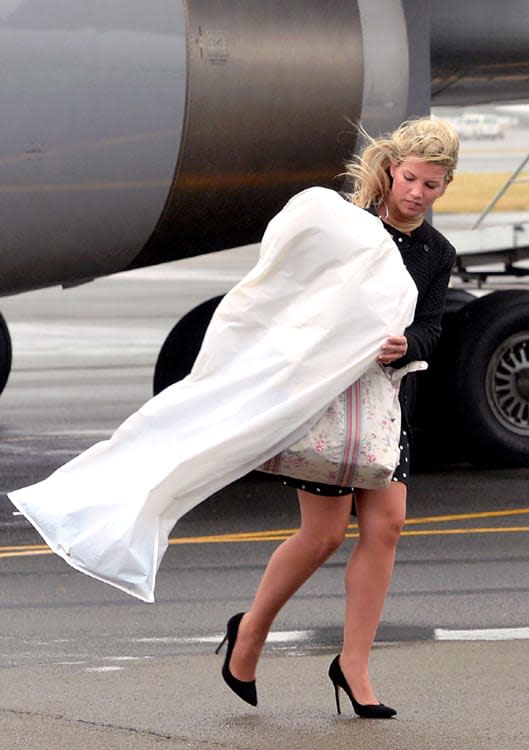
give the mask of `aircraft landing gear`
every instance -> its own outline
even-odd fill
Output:
[[[529,291],[512,289],[496,291],[468,302],[461,298],[461,306],[445,315],[443,323],[443,335],[428,377],[424,379],[426,388],[419,395],[419,414],[421,438],[417,440],[420,456],[427,464],[445,458],[451,461],[466,460],[479,467],[529,467]]]
[[[12,350],[10,334],[4,318],[0,313],[0,393],[4,390],[10,373],[12,361]]]
[[[170,385],[185,377],[189,373],[198,354],[207,328],[214,312],[223,297],[219,296],[202,303],[182,317],[169,333],[160,351],[155,367],[153,386],[153,391],[155,395]]]
[[[453,406],[454,430],[464,437],[465,453],[475,466],[529,466],[529,292],[522,290],[501,290],[476,300],[463,308],[459,317],[458,350],[451,366],[451,378],[447,384]]]

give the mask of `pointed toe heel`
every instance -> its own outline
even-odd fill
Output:
[[[329,668],[328,674],[335,690],[335,694],[337,713],[341,715],[339,689],[342,688],[350,700],[354,710],[357,715],[363,718],[382,719],[389,719],[396,715],[396,710],[382,704],[361,704],[357,702],[346,680],[341,668],[339,661],[339,656],[336,656]]]
[[[226,633],[222,641],[216,649],[214,653],[218,654],[225,643],[227,642],[227,651],[221,673],[225,682],[237,696],[247,703],[253,706],[257,706],[257,696],[255,680],[249,681],[242,681],[233,676],[230,670],[230,662],[233,649],[235,645],[241,620],[245,613],[239,613],[230,618],[227,624]]]

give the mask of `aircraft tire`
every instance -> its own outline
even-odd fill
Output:
[[[10,334],[4,317],[0,313],[0,394],[4,389],[8,380],[11,368],[12,360],[12,348]]]
[[[529,291],[517,290],[495,291],[466,305],[453,317],[449,346],[452,356],[445,361],[444,382],[448,397],[445,402],[452,415],[449,428],[445,430],[446,440],[451,434],[457,436],[465,457],[475,465],[487,467],[529,466]]]
[[[459,289],[449,288],[447,292],[445,307],[445,314],[450,314],[458,311],[465,305],[475,300],[475,296],[463,289]]]
[[[463,289],[449,288],[445,304],[445,310],[442,323],[443,335],[429,362],[429,367],[427,371],[410,376],[415,382],[414,398],[410,416],[414,436],[412,456],[414,468],[429,469],[461,461],[461,449],[453,435],[452,426],[452,406],[448,399],[446,384],[451,375],[451,363],[454,357],[454,345],[460,325],[459,320],[462,308],[476,300],[475,296]]]
[[[168,335],[159,353],[155,367],[153,383],[153,394],[157,394],[169,386],[185,377],[191,370],[200,349],[207,327],[216,308],[222,299],[222,296],[218,296],[202,303],[191,310],[178,321]]]

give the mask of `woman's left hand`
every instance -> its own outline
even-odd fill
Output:
[[[406,336],[392,336],[387,339],[381,350],[381,353],[377,359],[377,362],[381,364],[389,364],[399,359],[405,355],[407,351],[408,345]]]

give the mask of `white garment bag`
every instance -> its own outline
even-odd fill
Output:
[[[8,493],[11,500],[36,528],[50,547],[73,567],[145,601],[153,601],[156,574],[168,543],[168,535],[178,519],[202,500],[247,473],[305,434],[327,403],[358,378],[374,362],[387,336],[401,334],[413,318],[417,291],[394,244],[379,219],[347,202],[332,190],[311,188],[296,195],[266,228],[257,265],[225,297],[214,314],[191,374],[150,400],[122,424],[111,438],[95,445],[39,483]]]

